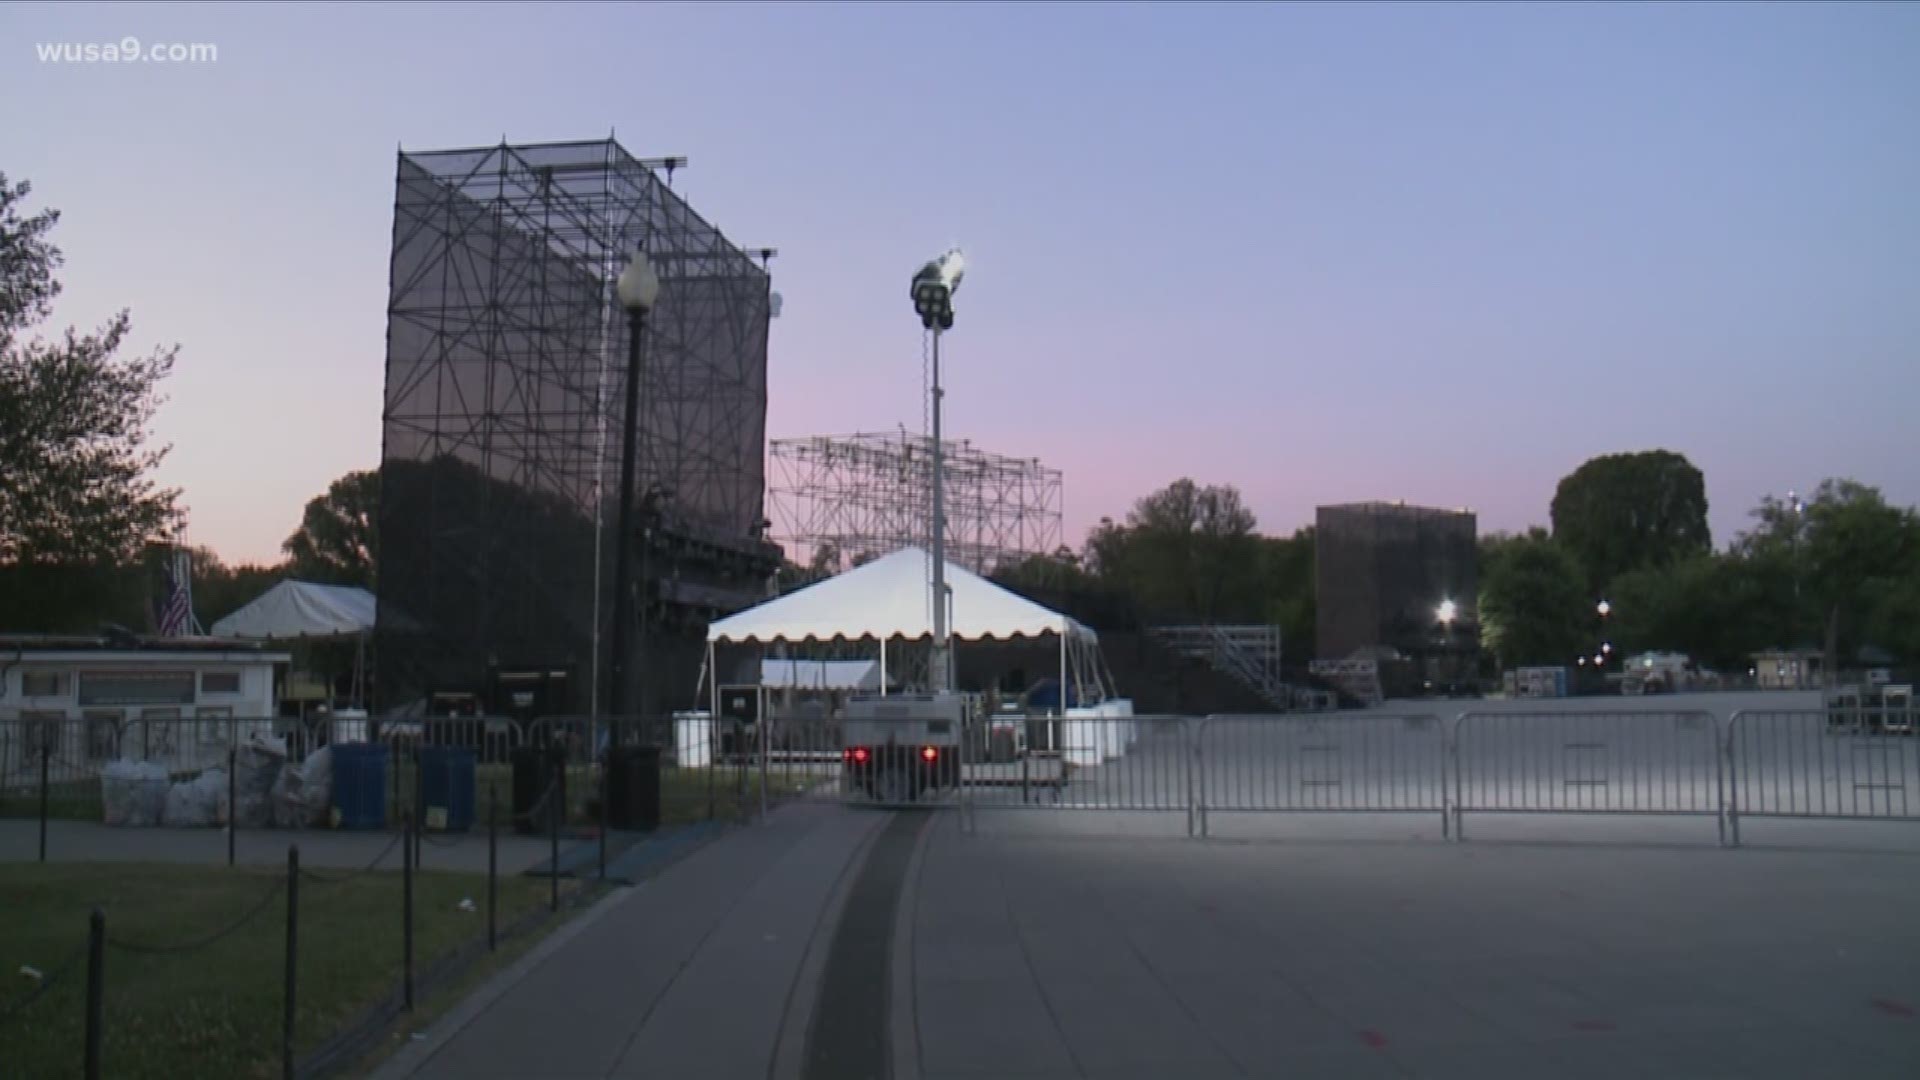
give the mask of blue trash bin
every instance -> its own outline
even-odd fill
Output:
[[[429,822],[434,820],[433,812],[437,809],[445,812],[444,831],[463,832],[471,829],[476,798],[476,755],[470,747],[429,746],[419,749],[421,804]]]
[[[332,800],[337,816],[337,826],[344,829],[385,829],[386,822],[387,777],[389,750],[385,744],[344,743],[331,745]]]

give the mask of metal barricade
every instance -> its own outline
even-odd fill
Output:
[[[785,714],[771,709],[752,730],[747,741],[756,756],[759,789],[767,804],[794,799],[838,799],[847,795],[845,752],[842,723],[838,718],[822,713]]]
[[[1739,821],[1749,817],[1920,820],[1920,738],[1915,738],[1909,711],[1853,705],[1814,710],[1744,710],[1733,714],[1727,725],[1725,748],[1728,774],[1727,815],[1733,844],[1740,843]]]
[[[962,804],[969,816],[978,809],[1003,810],[1033,809],[1067,811],[1179,812],[1187,816],[1187,833],[1193,833],[1195,768],[1192,718],[1171,715],[1069,716],[1046,725],[1051,749],[1037,749],[1025,740],[1026,720],[979,723],[964,742],[960,780]]]
[[[1725,778],[1716,718],[1704,711],[1610,711],[1582,712],[1466,712],[1455,721],[1452,742],[1454,837],[1462,840],[1464,813],[1710,815],[1716,819],[1722,843],[1726,841],[1726,819],[1722,812]]]
[[[1447,754],[1446,724],[1431,714],[1375,715],[1219,715],[1207,717],[1198,724],[1196,750],[1198,835],[1209,836],[1209,812],[1274,812],[1429,813],[1439,815],[1443,836],[1448,834],[1445,770]]]
[[[0,720],[0,817],[38,817],[44,806],[54,817],[101,821],[101,771],[110,763],[120,759],[124,721],[100,718],[77,720],[64,717],[33,717]]]

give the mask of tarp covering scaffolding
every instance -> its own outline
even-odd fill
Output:
[[[712,586],[696,601],[707,609],[734,610],[760,595],[765,575],[749,579],[763,511],[769,277],[764,264],[698,215],[669,185],[680,159],[638,159],[611,140],[399,153],[388,314],[380,520],[378,644],[381,697],[394,704],[435,690],[488,688],[496,667],[569,672],[562,709],[593,708],[606,662],[613,552],[639,538],[614,536],[630,321],[615,296],[615,280],[635,251],[644,247],[662,282],[643,336],[634,494],[660,518],[636,531],[703,537],[700,557],[640,558],[642,597],[655,609],[684,602],[662,587],[669,579]],[[426,632],[398,633],[394,611],[403,611]]]

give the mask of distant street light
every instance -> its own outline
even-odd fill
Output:
[[[1610,615],[1612,608],[1611,604],[1605,599],[1601,599],[1598,603],[1596,609],[1600,617],[1605,618]]]
[[[1444,624],[1451,624],[1457,616],[1457,606],[1454,600],[1446,599],[1441,602],[1437,609],[1437,617]]]

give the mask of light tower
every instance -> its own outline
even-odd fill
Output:
[[[940,382],[939,349],[942,333],[954,325],[952,299],[964,275],[964,257],[957,247],[927,263],[913,276],[910,293],[925,330],[931,334],[931,533],[933,638],[929,677],[931,691],[942,694],[952,690],[952,671],[950,661],[947,588],[945,578],[945,529],[941,411],[943,393]]]

